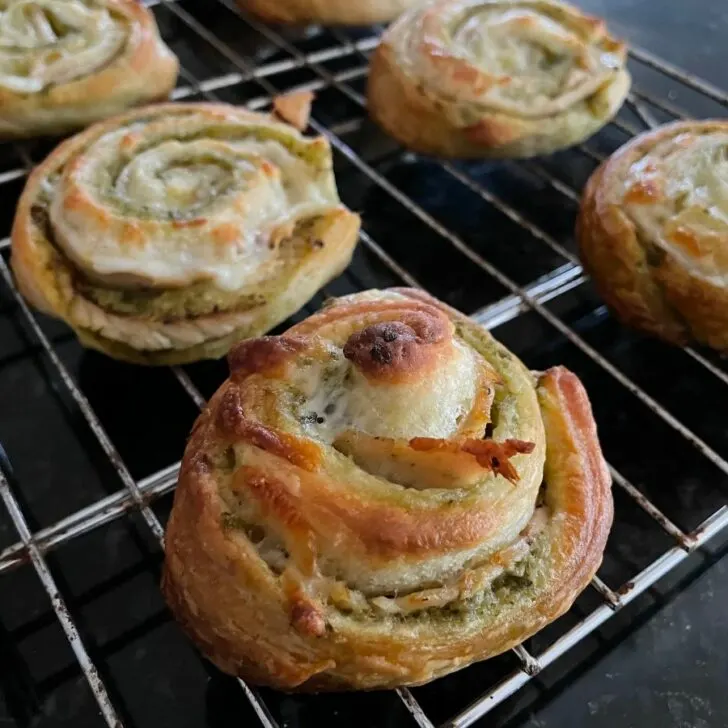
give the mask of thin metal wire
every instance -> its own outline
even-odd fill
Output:
[[[591,585],[614,610],[619,607],[621,601],[619,595],[615,592],[596,575],[592,578]]]
[[[531,285],[521,289],[482,258],[406,196],[392,196],[513,293],[501,301],[474,314],[476,319],[487,320],[491,328],[528,310],[534,310],[643,401],[652,410],[674,427],[676,420],[541,305],[582,283],[585,278],[570,252],[495,195],[461,173],[460,181],[570,262]],[[630,591],[615,592],[596,577],[591,585],[605,598],[605,604],[536,659],[523,648],[515,650],[525,667],[447,725],[464,728],[512,692],[540,668],[545,667],[609,617],[614,610],[627,603],[684,558],[688,551],[698,547],[728,525],[728,515],[724,508],[687,536],[630,484],[620,476],[614,480],[635,498],[679,544],[636,577]],[[363,74],[363,68],[332,75],[318,64],[324,61],[369,49],[376,45],[375,37],[353,43],[347,39],[339,47],[304,55],[275,32],[242,15],[245,21],[274,43],[292,53],[293,59],[253,68],[171,0],[148,0],[147,5],[163,3],[192,29],[235,64],[241,71],[193,83],[176,91],[178,99],[199,92],[209,97],[216,90],[254,79],[270,94],[252,100],[252,105],[265,106],[278,89],[264,79],[293,68],[307,67],[317,72],[322,80],[312,82],[315,89],[333,84],[351,98],[362,98],[344,83]],[[33,546],[41,559],[41,550],[65,541],[117,517],[132,507],[147,508],[137,496],[151,497],[171,489],[177,464],[154,476],[155,481],[128,484],[122,477],[126,488],[36,534],[38,546]],[[634,57],[723,103],[728,96],[703,81],[641,51]],[[356,154],[329,129],[313,120],[312,127],[330,138],[334,147],[390,195],[393,188],[362,160],[355,162]],[[384,264],[410,286],[421,287],[420,283],[363,230],[362,241]],[[24,315],[66,385],[72,380],[22,301],[18,300]],[[433,726],[408,689],[397,692],[421,728]],[[629,104],[646,126],[651,116],[638,99],[674,114],[645,94],[635,90]],[[23,542],[0,552],[0,574],[17,564],[19,555],[30,553]],[[726,462],[690,431],[675,428],[725,472]],[[264,727],[273,728],[276,724],[263,704],[245,684],[242,685]],[[68,387],[98,438],[100,425],[82,393]],[[182,387],[198,406],[205,402],[183,369],[173,370]],[[558,191],[576,202],[578,195],[535,164],[532,168]],[[696,352],[687,353],[726,382],[728,376]],[[25,168],[0,173],[0,184],[23,177]],[[582,145],[579,150],[598,162],[604,157]],[[638,130],[618,119],[616,126],[631,135]],[[18,299],[3,260],[0,272]],[[28,168],[33,164],[24,148],[21,157]],[[222,4],[237,12],[228,0],[220,0]],[[84,401],[92,415],[90,420],[82,405]],[[7,247],[8,239],[0,241],[0,250]],[[117,464],[104,447],[113,465]],[[346,126],[353,129],[356,119]]]
[[[627,107],[633,111],[647,128],[654,128],[658,123],[650,111],[636,98],[634,93],[630,92],[626,102]]]
[[[326,129],[312,121],[312,126],[320,133],[327,134],[331,144],[355,166],[386,192],[484,271],[515,295],[521,298],[527,306],[533,310],[612,377],[621,384],[660,418],[679,433],[724,473],[728,474],[728,462],[679,420],[599,353],[578,334],[530,295],[520,286],[468,246],[461,238],[445,227],[358,156],[341,140],[328,134]]]
[[[157,518],[145,503],[137,485],[87,399],[75,382],[55,351],[22,297],[14,286],[10,272],[4,260],[0,256],[0,273],[20,309],[23,317],[58,373],[65,387],[76,403],[94,435],[125,486],[129,490],[145,521],[160,543],[163,541],[163,530]]]
[[[649,92],[634,87],[631,92],[634,96],[647,102],[654,107],[678,119],[690,118],[691,114],[678,106],[655,96]]]
[[[81,411],[100,445],[122,481],[130,492],[136,506],[140,511],[145,521],[162,548],[164,548],[164,531],[157,517],[145,502],[141,493],[123,461],[113,445],[104,428],[85,397],[56,353],[35,319],[27,305],[13,285],[10,273],[4,260],[0,257],[0,272],[22,312],[25,319],[56,369],[64,384]],[[253,708],[259,716],[267,714],[267,709],[249,688],[240,680]],[[266,728],[276,728],[276,723],[271,719],[265,723]],[[93,690],[95,685],[91,684]]]
[[[21,508],[12,492],[9,482],[0,466],[0,496],[26,549],[37,574],[51,602],[52,607],[57,617],[98,704],[100,710],[108,726],[112,728],[123,728],[123,725],[112,704],[105,686],[85,647],[52,575],[42,555],[34,542]]]
[[[578,202],[579,198],[576,190],[558,180],[545,169],[539,165],[532,164],[528,166],[531,168],[543,179],[551,184],[551,186],[573,202]],[[713,375],[719,379],[725,384],[728,384],[728,373],[722,370],[701,354],[691,347],[687,346],[682,349],[688,356],[705,368]],[[586,278],[576,256],[567,252],[566,256],[573,264],[573,272],[580,274],[579,282],[583,282]]]
[[[331,134],[327,128],[311,118],[311,127],[328,138],[331,144],[356,167],[391,196],[514,294],[522,298],[526,304],[542,317],[585,354],[627,389],[660,418],[677,431],[722,471],[728,475],[728,462],[674,416],[606,359],[550,311],[528,296],[522,288],[475,252],[460,238],[439,223],[413,200],[398,190],[359,156],[341,139]],[[219,0],[222,4],[238,13],[248,23],[268,37],[285,50],[299,56],[299,52],[279,34],[253,20],[230,4],[228,0]],[[327,71],[314,62],[308,66],[356,102],[363,103],[362,97],[341,84]],[[215,38],[213,44],[215,48],[232,62],[246,69],[246,62],[225,44]],[[615,119],[617,126],[630,134],[636,133],[634,127]],[[275,93],[275,88],[267,89]]]
[[[595,610],[537,657],[542,669],[547,667],[590,634],[605,622],[617,611],[633,601],[687,558],[690,553],[676,545],[643,570],[621,590],[618,605],[604,604]],[[530,680],[532,677],[520,670],[514,672],[492,690],[482,696],[455,717],[443,724],[440,728],[466,728],[483,717],[495,707],[513,694]],[[692,534],[697,547],[702,547],[712,538],[728,528],[728,507],[723,507],[703,522]]]
[[[199,407],[204,406],[205,400],[185,373],[177,367],[174,371],[178,379],[188,394]],[[513,650],[522,662],[522,668],[528,672],[532,672],[536,663],[523,646]],[[412,712],[414,698],[410,695],[410,700],[404,700],[403,693],[398,693],[403,700],[407,708]],[[194,85],[199,87],[199,83],[195,78],[188,74],[190,80]],[[383,260],[387,261],[381,248],[375,244],[375,251],[378,247],[381,256]],[[238,62],[234,53],[230,50],[230,59]],[[408,280],[415,281],[412,277],[406,274]],[[214,98],[211,91],[206,94]],[[374,243],[367,234],[370,243]],[[326,132],[330,135],[330,129]],[[403,269],[402,273],[407,273]]]
[[[176,87],[170,96],[175,100],[180,100],[196,93],[198,88],[204,91],[213,91],[234,86],[247,81],[276,75],[284,72],[301,68],[310,63],[320,63],[350,55],[358,51],[362,52],[370,50],[378,44],[378,38],[366,38],[354,42],[352,48],[333,48],[315,52],[295,59],[287,59],[251,68],[248,72],[230,73],[197,82],[197,89],[194,85]],[[308,84],[302,84],[293,88],[302,90],[308,88]],[[351,69],[361,74],[366,73],[366,69]],[[312,90],[323,88],[323,84],[318,84]],[[159,0],[160,4],[170,0]],[[189,73],[185,70],[183,76]]]
[[[712,99],[723,106],[728,107],[728,93],[696,75],[686,71],[642,48],[632,46],[629,51],[630,56],[644,64],[651,67]]]
[[[408,688],[400,688],[395,691],[409,711],[419,728],[435,728],[434,724],[429,719],[419,703]]]
[[[40,551],[44,553],[75,538],[110,522],[134,508],[136,504],[127,488],[122,488],[114,493],[33,534],[33,540]],[[180,463],[177,462],[140,481],[138,485],[139,491],[143,494],[145,502],[149,503],[171,491],[176,484]],[[27,562],[27,551],[23,542],[17,542],[0,552],[0,575]]]

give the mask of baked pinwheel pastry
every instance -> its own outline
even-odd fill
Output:
[[[563,3],[549,0],[431,0],[404,13],[385,34],[372,60],[368,92],[370,114],[376,122],[405,146],[422,153],[459,158],[524,157],[548,153],[575,144],[596,132],[616,114],[628,91],[631,80],[625,68],[626,47],[607,33],[603,22]]]
[[[230,353],[230,375],[197,421],[186,449],[167,533],[163,590],[171,609],[187,633],[219,668],[257,683],[297,690],[371,689],[423,683],[514,646],[566,611],[599,567],[612,517],[610,479],[600,448],[588,398],[577,377],[561,367],[532,374],[482,327],[423,293],[407,289],[370,291],[338,299],[282,336],[248,340]]]
[[[62,144],[33,172],[20,199],[12,232],[12,266],[21,292],[36,307],[69,323],[84,344],[119,359],[146,364],[172,364],[222,356],[238,340],[265,332],[300,308],[318,289],[348,266],[357,238],[359,218],[340,204],[335,187],[330,147],[324,138],[306,139],[290,126],[265,116],[222,104],[166,104],[138,110],[96,125]]]
[[[166,98],[176,83],[179,62],[160,38],[153,14],[137,0],[4,0],[0,5],[0,137],[26,137],[45,134],[60,134],[108,117],[131,107]]]
[[[588,182],[582,202],[577,228],[581,257],[601,296],[625,323],[679,345],[694,341],[728,353],[728,288],[725,281],[728,270],[728,121],[684,121],[659,127],[632,140],[601,165]]]
[[[239,6],[270,22],[285,23],[314,23],[360,25],[389,22],[398,16],[407,8],[414,4],[419,0],[237,0]]]

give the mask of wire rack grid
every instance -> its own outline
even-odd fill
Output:
[[[468,311],[477,322],[507,334],[508,326],[522,321],[546,341],[558,337],[596,377],[627,393],[663,428],[677,436],[721,477],[728,475],[725,447],[684,420],[618,358],[604,354],[587,323],[608,318],[604,309],[583,293],[589,285],[566,234],[549,231],[540,210],[525,209],[499,175],[526,176],[550,201],[546,208],[567,207],[571,221],[584,175],[564,175],[547,159],[480,165],[423,160],[400,149],[376,131],[366,119],[363,89],[369,54],[377,45],[381,28],[353,31],[315,29],[295,34],[266,26],[238,9],[230,0],[220,0],[212,17],[192,0],[153,0],[146,3],[154,9],[164,36],[182,58],[181,80],[172,98],[236,101],[254,109],[265,108],[280,91],[312,89],[322,94],[309,126],[328,138],[336,154],[342,197],[351,189],[352,206],[362,200],[361,189],[379,204],[399,208],[390,221],[408,221],[461,266],[446,291],[438,289],[441,274],[421,262],[425,249],[413,253],[395,245],[382,226],[364,218],[359,255],[366,256],[367,266],[353,268],[323,294],[357,291],[378,282],[423,287]],[[48,363],[48,375],[115,471],[119,488],[45,527],[34,529],[23,505],[24,484],[12,474],[12,451],[0,451],[0,494],[19,539],[0,551],[0,577],[31,563],[108,726],[127,724],[93,659],[48,561],[49,552],[129,514],[138,513],[161,550],[164,527],[152,505],[173,490],[180,462],[174,462],[141,479],[135,477],[75,373],[58,352],[59,339],[25,303],[15,287],[6,261],[9,239],[0,240],[0,273],[13,319],[23,329],[29,354]],[[424,689],[396,691],[410,721],[421,727],[465,728],[489,713],[717,535],[728,530],[728,507],[720,499],[700,521],[687,528],[644,493],[619,462],[609,464],[616,488],[668,539],[666,548],[626,579],[611,583],[600,574],[591,583],[598,602],[577,615],[568,629],[536,651],[529,643],[511,651],[516,667],[464,704],[448,706],[446,719],[431,708]],[[728,108],[728,94],[642,49],[631,50],[631,62],[640,71],[624,110],[602,134],[568,152],[579,157],[579,169],[590,169],[626,138],[666,120],[692,116],[664,90],[669,83],[686,103],[719,114]],[[540,261],[534,272],[522,273],[510,254],[475,244],[469,230],[453,223],[466,203],[465,194],[519,233]],[[20,142],[7,154],[19,162],[0,172],[2,189],[21,183],[44,148]],[[673,354],[688,359],[702,381],[728,385],[728,372],[711,354],[688,347]],[[258,722],[267,728],[285,724],[271,704],[271,695],[237,681]],[[455,197],[455,214],[429,204],[416,185],[433,176]],[[175,367],[170,372],[196,408],[206,404],[193,367]],[[393,159],[409,170],[404,181],[391,172]],[[579,317],[560,304],[576,299]],[[319,296],[299,314],[304,317],[320,303]]]

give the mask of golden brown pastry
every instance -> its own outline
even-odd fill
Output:
[[[583,198],[577,228],[581,257],[601,296],[624,322],[679,345],[694,341],[728,353],[728,288],[725,281],[728,270],[728,120],[683,122],[666,125],[631,140],[599,167],[588,182]]]
[[[176,83],[179,62],[160,38],[153,14],[137,0],[4,0],[0,6],[0,137],[26,137],[44,134],[60,134],[119,113],[127,108],[166,98]]]
[[[550,0],[432,0],[406,11],[385,34],[372,60],[368,93],[370,114],[387,132],[406,146],[421,153],[460,158],[503,157],[528,157],[568,147],[592,135],[616,114],[628,91],[631,79],[625,69],[626,47],[608,35],[603,21],[586,15],[570,5]]]
[[[363,25],[388,22],[394,19],[408,8],[420,0],[237,0],[240,7],[257,15],[266,21],[280,23],[311,23]]]
[[[60,145],[31,175],[19,203],[12,232],[12,266],[21,292],[37,308],[66,321],[77,333],[82,343],[119,359],[146,364],[169,364],[223,356],[236,341],[264,332],[297,311],[318,289],[348,266],[357,238],[359,218],[340,204],[335,187],[330,148],[325,138],[305,139],[296,130],[265,115],[222,104],[166,104],[137,110],[94,126]]]
[[[245,341],[229,355],[231,373],[196,423],[185,454],[167,533],[163,592],[177,620],[208,657],[223,670],[258,683],[296,690],[372,689],[422,683],[515,646],[567,610],[599,566],[612,518],[610,478],[602,456],[588,398],[577,377],[561,367],[533,374],[478,324],[420,291],[395,289],[366,292],[338,299],[282,336]]]

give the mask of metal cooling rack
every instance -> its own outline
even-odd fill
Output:
[[[572,248],[499,189],[497,176],[502,168],[529,177],[554,205],[574,207],[579,198],[580,183],[557,174],[547,159],[487,165],[485,179],[479,166],[422,160],[404,152],[376,131],[366,119],[363,91],[368,55],[378,42],[379,28],[356,32],[316,28],[297,34],[268,27],[239,11],[230,0],[220,0],[214,12],[183,0],[157,0],[146,3],[153,8],[165,38],[182,58],[181,84],[174,90],[173,99],[238,100],[255,109],[268,107],[272,97],[284,89],[320,90],[310,129],[328,137],[345,172],[338,179],[345,202],[348,189],[362,190],[404,210],[407,218],[468,265],[464,287],[482,280],[499,293],[473,309],[474,294],[459,304],[490,329],[532,319],[573,348],[602,379],[627,391],[667,429],[673,431],[723,476],[728,475],[728,461],[623,366],[601,353],[585,328],[558,304],[589,285]],[[48,364],[48,379],[66,397],[119,477],[121,488],[47,527],[32,531],[22,504],[24,484],[14,477],[9,457],[0,449],[0,494],[20,539],[0,552],[0,577],[31,562],[108,726],[125,725],[66,603],[45,555],[56,548],[131,513],[139,513],[161,548],[164,528],[152,505],[175,488],[178,461],[143,479],[135,479],[91,403],[57,349],[59,339],[46,332],[42,318],[31,311],[15,289],[6,261],[9,239],[0,240],[0,276],[8,294],[12,315],[26,334],[29,356],[40,356]],[[537,651],[521,645],[511,653],[518,665],[466,704],[453,705],[446,720],[436,720],[420,701],[421,689],[396,691],[412,721],[421,727],[466,728],[494,709],[721,532],[728,532],[728,508],[723,504],[695,527],[684,530],[612,464],[615,488],[647,515],[649,522],[669,540],[659,556],[621,583],[611,585],[597,576],[591,583],[598,602],[585,613],[579,613],[566,631]],[[675,90],[686,106],[716,116],[728,109],[728,94],[642,49],[629,51],[637,82],[621,114],[602,134],[568,152],[593,167],[626,138],[663,121],[691,116],[674,102]],[[477,248],[466,236],[428,210],[419,197],[390,177],[387,162],[403,159],[418,179],[436,178],[511,224],[543,251],[546,271],[525,282],[496,261],[504,259]],[[403,284],[420,287],[421,260],[416,274],[413,263],[421,251],[408,252],[380,240],[382,230],[364,218],[359,255],[366,257],[365,274],[355,266],[324,293],[339,294],[374,285]],[[10,197],[39,157],[33,142],[6,147],[19,164],[0,170],[0,189]],[[270,728],[285,724],[270,707],[274,697],[238,681],[260,724]],[[687,348],[678,355],[690,358],[700,377],[728,384],[728,373],[711,354]],[[193,367],[171,369],[171,374],[197,407],[205,405]],[[590,316],[606,317],[599,303],[587,307]],[[200,57],[221,71],[198,71]],[[304,317],[318,306],[320,295],[299,314]],[[451,302],[459,303],[457,287],[452,290]],[[338,94],[331,104],[322,97]]]

